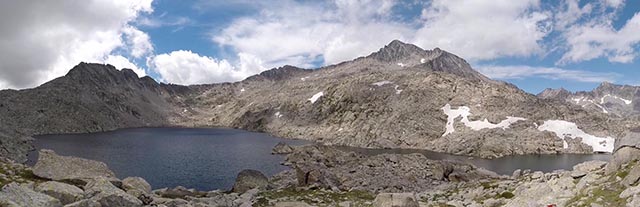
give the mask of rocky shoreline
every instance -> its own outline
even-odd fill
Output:
[[[233,188],[210,191],[200,191],[183,187],[154,189],[143,178],[131,177],[120,179],[102,162],[67,156],[61,156],[50,150],[41,150],[36,166],[30,167],[5,159],[0,160],[0,206],[195,206],[396,206],[549,206],[637,206],[640,202],[640,161],[639,134],[632,133],[621,142],[610,162],[590,161],[576,165],[571,171],[560,170],[548,173],[517,170],[510,176],[501,176],[489,171],[467,164],[444,160],[438,161],[430,160],[420,154],[383,154],[370,156],[342,151],[330,146],[314,145],[299,146],[277,145],[272,152],[287,154],[284,164],[292,168],[268,178],[256,170],[244,170],[238,174]]]

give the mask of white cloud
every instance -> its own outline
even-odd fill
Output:
[[[291,64],[301,66],[316,61],[318,57],[324,57],[324,64],[332,64],[369,54],[394,39],[398,39],[412,43],[427,49],[440,47],[472,60],[511,56],[527,56],[541,52],[540,40],[548,34],[547,15],[543,12],[538,12],[538,0],[519,1],[501,0],[486,4],[481,1],[462,2],[435,0],[424,9],[422,17],[414,22],[407,22],[397,19],[392,9],[402,3],[394,1],[371,1],[367,0],[353,1],[336,0],[322,6],[315,2],[289,2],[286,6],[276,7],[265,6],[258,15],[239,18],[213,37],[213,41],[225,46],[230,46],[238,52],[253,54],[262,58],[269,67],[285,64]],[[504,43],[505,38],[510,40],[509,44]]]
[[[541,53],[543,49],[540,41],[551,32],[548,13],[539,10],[539,0],[522,0],[518,1],[508,0],[498,0],[489,2],[483,1],[434,0],[429,7],[424,9],[422,16],[424,23],[423,27],[418,30],[414,42],[425,48],[439,47],[471,60],[482,60],[513,56],[528,56]]]
[[[0,81],[2,87],[19,88],[32,87],[59,76],[63,75],[72,67],[82,61],[89,62],[103,62],[114,51],[120,48],[128,49],[133,55],[145,54],[151,48],[147,36],[128,24],[133,21],[143,12],[152,12],[151,0],[123,1],[93,0],[86,1],[12,1],[0,7],[0,57]],[[123,35],[128,31],[130,35]]]
[[[232,46],[237,52],[255,55],[263,59],[268,68],[287,64],[306,66],[322,55],[326,64],[336,63],[371,53],[394,39],[406,39],[414,32],[406,24],[389,21],[389,16],[393,1],[364,0],[360,1],[343,1],[339,0],[330,5],[320,5],[316,2],[289,2],[278,7],[266,7],[258,15],[237,19],[212,38],[214,42],[227,46]]]
[[[609,82],[614,82],[621,75],[614,73],[591,72],[582,70],[571,70],[553,67],[536,67],[520,65],[510,66],[498,66],[486,65],[476,67],[477,70],[488,77],[496,79],[521,79],[535,77],[556,80],[566,80],[582,82],[590,82],[597,83],[606,81]]]
[[[108,55],[106,59],[103,62],[103,63],[112,65],[118,69],[121,69],[126,68],[131,69],[140,77],[146,76],[147,75],[144,69],[142,69],[130,61],[126,57],[119,55]]]
[[[613,23],[624,4],[623,0],[602,0],[599,2],[591,2],[579,7],[577,0],[567,0],[565,7],[560,10],[559,15],[556,16],[557,22],[562,22],[555,27],[560,31],[563,39],[563,45],[566,49],[566,51],[558,62],[558,64],[565,64],[585,61],[603,57],[608,59],[611,62],[630,63],[638,55],[634,48],[640,43],[640,13],[636,13],[632,18],[627,20],[625,24],[619,29],[614,28]]]
[[[239,67],[235,67],[226,60],[217,60],[210,57],[200,55],[189,51],[180,50],[174,51],[168,54],[161,54],[154,57],[149,61],[150,67],[160,74],[164,82],[180,84],[201,84],[222,82],[237,81],[265,70],[262,66],[262,62],[253,56],[248,54],[239,54]]]

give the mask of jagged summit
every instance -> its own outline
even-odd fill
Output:
[[[548,99],[559,100],[563,100],[565,99],[572,94],[571,92],[563,88],[555,89],[551,88],[547,88],[545,89],[537,95],[539,98]]]
[[[373,53],[368,57],[370,57],[386,62],[391,62],[404,60],[414,56],[425,56],[427,52],[421,48],[415,45],[402,42],[398,40],[394,40],[382,48],[378,51]]]
[[[158,84],[153,78],[146,76],[140,78],[133,70],[125,68],[121,70],[117,70],[114,66],[109,64],[91,63],[82,62],[75,66],[64,76],[55,79],[42,85],[43,86],[48,86],[64,84],[82,84],[89,83],[94,85],[101,86],[124,84],[135,84],[140,86],[153,87],[159,86]]]

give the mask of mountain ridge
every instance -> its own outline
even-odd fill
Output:
[[[287,66],[271,69],[238,82],[186,86],[158,83],[147,77],[138,78],[131,70],[117,70],[110,65],[81,63],[64,76],[32,89],[0,92],[4,99],[0,100],[0,132],[16,130],[26,136],[50,133],[77,133],[103,131],[126,127],[169,126],[198,127],[230,127],[263,132],[286,138],[306,139],[326,144],[374,148],[411,148],[490,158],[516,154],[587,153],[595,149],[588,140],[561,137],[541,127],[555,120],[564,120],[563,124],[574,124],[593,137],[621,136],[629,123],[623,123],[600,113],[592,113],[567,103],[549,101],[525,92],[511,84],[489,79],[471,68],[465,60],[440,49],[423,50],[416,46],[393,40],[389,45],[367,56],[313,70]],[[0,136],[2,143],[9,143],[4,156],[19,160],[24,160],[24,152],[30,141],[18,142],[14,135]],[[502,123],[509,117],[518,117],[515,122]]]

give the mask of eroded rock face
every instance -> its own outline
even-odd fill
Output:
[[[419,207],[419,204],[415,195],[416,194],[410,193],[382,193],[377,195],[373,203],[373,207]]]
[[[106,164],[102,162],[69,156],[60,156],[51,150],[43,149],[39,151],[39,157],[37,162],[33,168],[33,172],[36,176],[58,181],[65,180],[82,184],[88,182],[86,181],[97,177],[104,177],[111,180],[117,180],[114,173],[108,168]]]
[[[72,203],[81,200],[84,196],[84,191],[81,189],[75,186],[67,184],[54,181],[50,181],[41,183],[36,186],[35,190],[42,193],[46,194],[59,200],[64,205]]]
[[[5,185],[0,192],[0,201],[7,201],[6,205],[27,206],[52,207],[60,207],[62,206],[61,202],[57,199],[53,197],[35,191],[25,186],[21,185],[17,183],[10,183]]]
[[[260,171],[247,169],[241,171],[238,175],[234,184],[232,191],[238,193],[243,193],[249,190],[256,188],[263,188],[267,187],[268,183],[268,178],[263,174]]]
[[[613,173],[619,170],[622,165],[626,164],[635,160],[640,160],[640,133],[631,131],[626,134],[627,135],[620,139],[616,143],[615,150],[612,158],[609,162],[606,167],[606,173],[609,174]]]
[[[103,206],[110,206],[137,207],[143,205],[142,201],[139,200],[135,197],[126,193],[126,192],[119,188],[113,185],[107,178],[101,177],[96,177],[91,180],[86,184],[85,188],[85,192],[87,196],[101,204]]]

